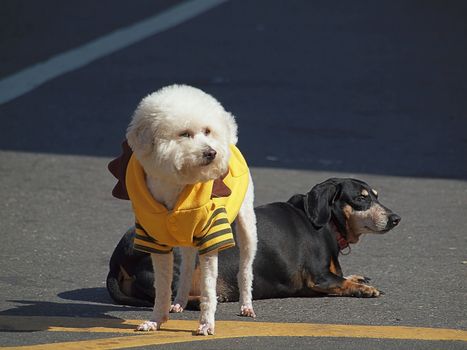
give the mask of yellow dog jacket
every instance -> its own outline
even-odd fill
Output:
[[[109,169],[119,180],[113,191],[113,195],[118,198],[131,200],[136,222],[136,235],[134,241],[134,248],[145,252],[162,254],[171,252],[174,246],[194,246],[198,248],[200,255],[211,251],[229,248],[235,245],[232,232],[231,225],[239,211],[247,191],[249,180],[249,172],[248,167],[241,153],[234,145],[230,146],[229,172],[222,179],[189,185],[184,188],[173,209],[169,210],[153,198],[146,185],[144,170],[125,141],[123,145],[123,155],[109,164]]]

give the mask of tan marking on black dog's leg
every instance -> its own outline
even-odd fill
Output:
[[[291,278],[292,285],[296,290],[300,290],[304,288],[306,288],[313,289],[315,286],[315,282],[313,276],[309,272],[304,269],[301,270],[296,272]]]
[[[308,273],[307,272],[304,276],[304,280],[305,284],[306,287],[311,289],[316,286],[314,279],[312,275]]]
[[[293,287],[297,290],[298,290],[302,289],[304,284],[303,281],[303,275],[302,271],[298,271],[292,275],[291,280]]]
[[[125,269],[121,265],[120,267],[120,272],[118,278],[118,282],[122,293],[128,296],[132,296],[133,282],[134,284],[135,279],[134,277],[129,275]]]
[[[330,272],[336,275],[338,275],[336,266],[333,259],[331,258],[330,264],[329,268]]]
[[[334,259],[332,256],[330,259],[329,270],[332,274],[338,276],[338,277],[342,277],[343,276],[341,267],[339,263],[338,259]]]
[[[336,269],[335,265],[333,261],[333,259],[331,259],[330,263],[329,270],[331,273],[336,274]]]

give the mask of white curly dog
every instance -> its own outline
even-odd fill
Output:
[[[177,209],[186,194],[187,188],[193,189],[213,186],[214,180],[223,179],[233,172],[231,159],[234,153],[241,163],[242,156],[236,148],[237,138],[237,127],[234,117],[212,96],[196,88],[184,85],[172,85],[163,88],[149,95],[142,100],[135,111],[126,133],[129,145],[144,172],[144,178],[147,189],[155,201],[164,207],[169,221],[171,213]],[[182,258],[181,276],[174,302],[171,304],[171,287],[173,271],[173,254],[171,248],[174,244],[152,236],[151,232],[138,225],[137,217],[137,226],[149,236],[139,237],[145,242],[151,242],[166,250],[161,253],[154,249],[150,249],[155,275],[154,285],[156,290],[155,303],[151,319],[138,326],[136,330],[143,331],[158,330],[169,317],[169,312],[181,312],[186,307],[197,254],[199,251],[201,275],[201,310],[197,335],[215,334],[215,313],[217,305],[216,289],[218,256],[219,249],[229,247],[217,242],[219,231],[205,236],[195,236],[203,233],[195,233],[190,244],[181,244]],[[257,245],[256,219],[253,207],[254,192],[251,177],[246,166],[247,172],[244,193],[240,195],[240,203],[236,220],[237,225],[236,236],[240,249],[240,267],[238,275],[240,298],[240,314],[244,316],[255,317],[252,302],[252,267]],[[222,235],[228,234],[232,219],[227,221],[225,217],[207,225],[223,225]],[[206,207],[208,212],[219,205],[210,197],[210,207]],[[201,242],[209,247],[201,253]],[[190,194],[191,198],[195,198],[197,194]],[[229,188],[224,196],[229,196]],[[133,207],[137,216],[136,208],[133,202]]]

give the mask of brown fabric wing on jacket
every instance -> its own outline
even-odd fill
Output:
[[[118,181],[112,191],[112,195],[118,199],[129,200],[128,192],[127,192],[125,179],[127,166],[133,152],[129,146],[126,140],[122,144],[122,154],[117,158],[111,161],[108,165],[109,170]]]

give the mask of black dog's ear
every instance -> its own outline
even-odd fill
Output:
[[[295,207],[299,209],[304,210],[304,204],[303,204],[305,197],[305,195],[301,194],[294,194],[287,202],[289,203]]]
[[[315,228],[321,228],[329,222],[331,218],[332,206],[338,196],[339,190],[339,185],[334,181],[328,180],[315,186],[306,194],[303,202],[305,212]]]

